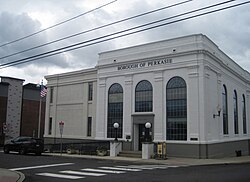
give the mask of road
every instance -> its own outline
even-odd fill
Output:
[[[136,182],[169,182],[188,181],[192,182],[199,181],[210,182],[214,181],[227,182],[239,182],[243,181],[250,182],[250,163],[227,165],[214,165],[204,166],[182,167],[139,163],[104,160],[95,160],[63,157],[43,156],[10,154],[3,154],[1,151],[0,156],[0,168],[5,168],[22,172],[26,177],[25,182],[47,182],[51,181],[56,182],[69,182],[73,181],[80,182],[123,182],[127,181]]]

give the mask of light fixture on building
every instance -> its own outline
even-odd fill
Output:
[[[151,123],[147,122],[145,125],[145,127],[149,129],[150,127],[151,129]]]
[[[217,107],[217,111],[218,113],[217,114],[213,114],[213,118],[217,117],[216,116],[220,117],[221,109],[219,105]]]
[[[115,141],[118,141],[118,134],[119,122],[118,124],[117,122],[113,124],[113,126],[115,130]]]

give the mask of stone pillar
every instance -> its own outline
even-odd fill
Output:
[[[116,141],[111,141],[110,144],[110,156],[112,157],[116,157],[119,153],[120,151],[121,153],[122,147],[122,142]]]
[[[153,102],[154,104],[154,113],[155,113],[153,126],[152,131],[153,129],[153,135],[152,137],[154,141],[163,141],[165,140],[166,132],[166,122],[164,118],[164,114],[166,113],[165,105],[166,101],[163,101],[164,96],[164,92],[166,92],[165,86],[163,84],[163,74],[160,70],[160,72],[155,72],[154,75],[154,88],[158,88],[153,90],[154,94]]]
[[[153,154],[153,150],[154,144],[152,143],[150,143],[146,142],[148,143],[143,143],[142,146],[142,159],[150,159]]]
[[[97,102],[96,119],[96,139],[104,139],[106,135],[107,127],[106,128],[107,124],[106,105],[106,79],[104,78],[99,78],[99,79],[97,83]]]
[[[123,126],[124,136],[130,143],[132,138],[133,125],[131,119],[131,113],[132,109],[131,109],[133,101],[132,92],[133,91],[132,86],[133,81],[131,76],[126,76],[125,79],[124,97],[124,105],[125,107],[123,109],[124,114],[123,121]],[[127,143],[128,145],[128,142]]]

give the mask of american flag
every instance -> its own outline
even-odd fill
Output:
[[[42,85],[41,92],[40,93],[41,97],[45,97],[47,93],[47,87],[43,86]]]

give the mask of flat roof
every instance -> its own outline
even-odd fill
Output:
[[[24,79],[16,78],[12,77],[0,76],[0,78],[10,79],[14,80],[25,81]]]

